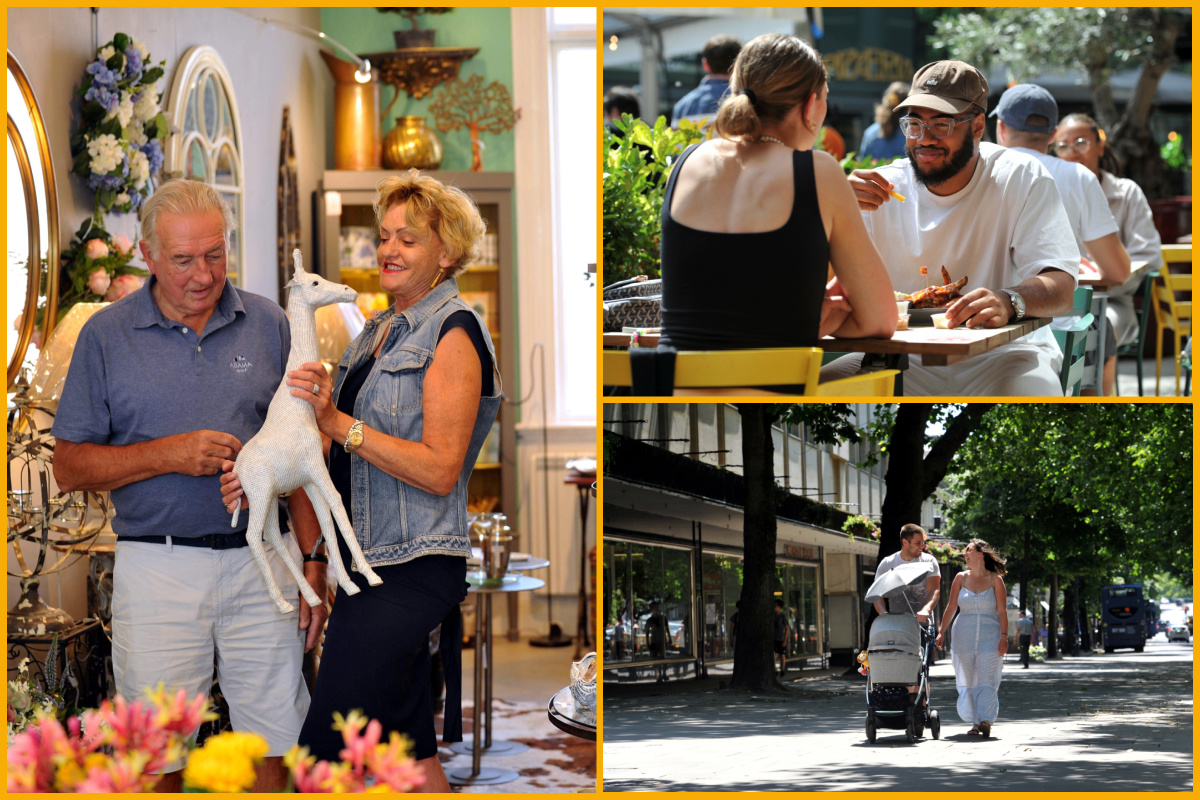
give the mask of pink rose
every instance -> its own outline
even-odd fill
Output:
[[[144,278],[134,275],[127,274],[118,276],[112,280],[107,292],[104,297],[105,301],[114,302],[141,288],[144,283]]]
[[[111,282],[111,278],[104,268],[99,268],[90,274],[87,283],[88,290],[95,294],[103,296],[109,289]]]
[[[24,312],[20,312],[16,317],[13,324],[14,330],[19,332],[23,323]]]
[[[122,234],[119,234],[112,238],[112,242],[116,250],[122,255],[128,255],[131,251],[133,247],[132,241],[126,236]]]
[[[105,257],[109,255],[109,249],[107,245],[103,240],[97,239],[92,239],[87,242],[85,251],[86,255],[89,259],[97,259]]]

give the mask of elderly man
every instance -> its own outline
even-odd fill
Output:
[[[940,61],[923,66],[914,77],[909,96],[897,106],[908,113],[899,121],[906,137],[909,158],[875,170],[857,170],[850,176],[869,232],[885,259],[895,289],[909,293],[934,282],[943,265],[955,279],[968,278],[965,293],[946,309],[949,326],[994,328],[1029,317],[1053,317],[1070,311],[1079,265],[1079,253],[1051,174],[1036,161],[983,141],[988,84],[979,70],[961,61]],[[927,367],[915,356],[905,376],[905,393],[942,396],[1060,396],[1061,354],[1050,330],[1044,328],[983,355],[949,367]],[[896,190],[906,201],[893,200],[887,191]]]
[[[1001,145],[1037,159],[1053,176],[1082,256],[1089,256],[1103,278],[1119,285],[1129,278],[1131,261],[1118,235],[1119,229],[1098,178],[1085,166],[1048,155],[1058,120],[1058,106],[1052,95],[1043,87],[1033,84],[1017,84],[1007,89],[991,115],[997,117],[997,139]],[[1111,326],[1106,326],[1106,353],[1115,357],[1116,340]],[[1078,315],[1056,318],[1054,325],[1066,329],[1078,319]],[[1084,394],[1095,394],[1095,389],[1087,389]]]
[[[286,317],[277,304],[235,288],[225,277],[233,213],[212,186],[174,179],[160,186],[145,205],[140,249],[152,275],[142,289],[94,315],[80,333],[52,432],[58,438],[53,471],[62,490],[109,490],[117,513],[113,525],[118,536],[113,589],[113,665],[117,692],[130,699],[163,682],[168,689],[208,694],[215,664],[234,728],[262,734],[269,744],[268,758],[259,770],[255,791],[280,790],[287,780],[281,756],[295,744],[310,701],[301,673],[303,652],[315,644],[328,611],[301,603],[293,614],[279,614],[246,544],[245,529],[230,530],[230,517],[220,502],[219,470],[263,424],[272,397],[283,376],[291,341]],[[296,536],[286,540],[294,558],[312,551],[320,531],[314,513],[302,491],[288,501]],[[326,596],[324,555],[305,555],[304,574],[318,596]],[[157,791],[180,791],[182,762],[167,767]],[[291,580],[277,553],[267,554],[279,586]]]

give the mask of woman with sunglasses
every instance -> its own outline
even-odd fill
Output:
[[[1097,176],[1108,202],[1109,208],[1118,226],[1118,237],[1132,260],[1155,263],[1161,260],[1161,238],[1153,222],[1151,211],[1144,193],[1134,181],[1116,176],[1121,166],[1107,147],[1096,120],[1085,114],[1075,113],[1064,117],[1058,125],[1052,144],[1057,157],[1084,165]],[[1107,307],[1107,315],[1110,328],[1114,333],[1118,347],[1135,342],[1138,332],[1138,320],[1133,305],[1133,296],[1141,286],[1135,284],[1117,287],[1110,291]],[[1103,384],[1105,395],[1111,395],[1116,376],[1116,350],[1104,364]]]

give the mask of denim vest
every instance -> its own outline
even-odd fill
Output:
[[[452,490],[445,497],[431,494],[391,476],[357,456],[351,458],[352,510],[356,537],[369,563],[374,566],[402,563],[421,556],[436,554],[470,556],[471,547],[467,519],[467,484],[479,452],[498,413],[502,387],[496,366],[494,346],[481,320],[479,321],[491,358],[494,381],[494,396],[482,397],[461,472]],[[343,355],[333,396],[336,403],[346,376],[373,354],[377,330],[393,321],[378,357],[356,399],[353,415],[368,427],[405,440],[420,442],[423,429],[422,398],[424,376],[432,363],[442,324],[454,312],[473,309],[460,299],[456,281],[450,278],[439,285],[417,303],[396,315],[393,307],[366,322],[364,329]]]

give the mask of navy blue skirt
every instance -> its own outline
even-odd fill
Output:
[[[372,588],[359,573],[349,572],[361,592],[349,596],[339,587],[328,623],[317,681],[298,742],[319,759],[336,761],[345,744],[340,733],[332,729],[334,711],[344,716],[356,708],[383,725],[383,742],[395,730],[411,739],[414,759],[434,757],[438,750],[431,693],[429,634],[443,622],[441,651],[447,684],[445,741],[461,741],[461,615],[458,605],[467,597],[466,559],[460,556],[430,555],[401,564],[373,568],[384,582]],[[339,538],[339,548],[348,570],[351,564],[349,553]]]

